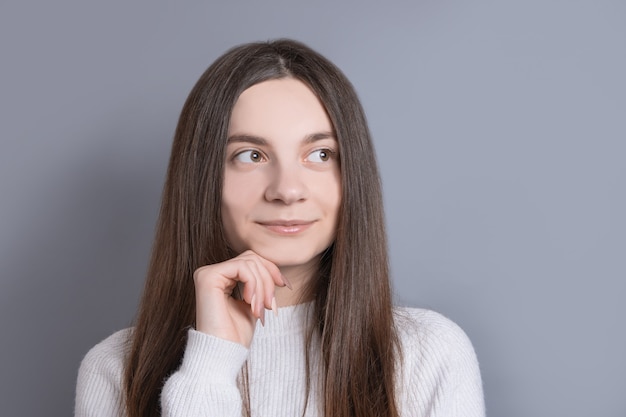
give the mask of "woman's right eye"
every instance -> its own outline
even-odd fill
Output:
[[[242,151],[235,155],[234,159],[239,162],[246,163],[256,163],[263,162],[264,158],[260,151],[253,150],[246,150]]]

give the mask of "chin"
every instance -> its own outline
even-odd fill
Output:
[[[293,246],[289,248],[263,249],[254,252],[258,253],[258,254],[281,268],[296,267],[307,265],[316,265],[322,252],[312,251],[306,251]]]

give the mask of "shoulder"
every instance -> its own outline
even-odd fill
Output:
[[[401,343],[408,348],[418,348],[422,350],[431,350],[442,353],[447,352],[452,355],[454,352],[461,353],[469,350],[472,355],[474,355],[473,347],[466,333],[454,322],[441,314],[431,310],[417,308],[401,307],[396,307],[394,310],[397,329]]]
[[[132,333],[132,329],[128,328],[116,332],[97,344],[89,350],[83,359],[79,369],[78,382],[80,387],[81,382],[92,381],[96,379],[105,384],[112,386],[120,386],[121,384],[125,358],[130,349],[130,337]]]
[[[82,361],[81,368],[93,369],[116,368],[122,366],[126,355],[130,347],[129,343],[132,332],[132,328],[128,328],[116,332],[104,339],[89,350]]]
[[[108,337],[90,349],[83,359],[79,369],[76,388],[75,409],[75,416],[123,416],[123,395],[122,391],[124,362],[130,347],[129,343],[132,329],[126,329],[117,332]]]
[[[123,416],[123,372],[125,359],[130,347],[130,337],[133,329],[126,329],[117,332],[108,337],[90,349],[83,359],[79,369],[76,388],[75,409],[75,416]]]
[[[394,309],[398,335],[402,351],[402,365],[400,369],[404,406],[411,410],[418,405],[431,407],[434,415],[449,415],[484,416],[484,404],[480,372],[477,358],[471,342],[467,335],[455,322],[436,312],[429,310],[403,307]]]

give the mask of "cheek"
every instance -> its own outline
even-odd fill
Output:
[[[238,175],[229,175],[228,172],[225,176],[221,202],[222,220],[227,232],[235,230],[240,225],[242,220],[248,217],[258,200],[260,187],[252,178]]]
[[[342,196],[341,176],[338,168],[334,173],[332,183],[328,191],[332,190],[332,200],[331,205],[334,209],[334,216],[338,216],[341,204]]]
[[[246,181],[242,176],[235,173],[230,173],[227,171],[224,177],[224,183],[222,193],[222,209],[230,211],[237,210],[239,206],[245,205],[245,198],[249,195],[250,181]]]
[[[225,178],[222,192],[221,201],[221,206],[223,214],[229,213],[233,208],[233,204],[237,202],[236,195],[236,188],[235,184],[231,181]]]
[[[245,249],[242,240],[246,234],[245,228],[243,227],[247,212],[246,207],[241,195],[237,195],[237,193],[229,193],[225,190],[222,195],[221,211],[222,211],[221,217],[224,236],[230,248],[237,253],[241,252]]]
[[[224,195],[222,196],[221,211],[221,217],[222,225],[225,235],[227,241],[232,245],[232,239],[235,232],[234,228],[237,223],[234,215],[232,207],[227,203]]]
[[[238,196],[237,185],[227,174],[224,179],[224,184],[221,199],[221,212],[222,222],[227,240],[232,244],[232,239],[235,233],[236,229],[238,213],[240,212],[243,204],[241,196]]]

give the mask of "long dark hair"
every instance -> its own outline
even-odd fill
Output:
[[[398,416],[394,384],[400,352],[393,316],[381,187],[372,143],[363,110],[351,84],[335,65],[305,45],[291,40],[247,44],[233,48],[215,61],[199,79],[184,105],[175,134],[151,259],[124,375],[126,407],[129,417],[160,416],[159,399],[164,380],[179,367],[185,347],[187,330],[195,321],[195,306],[193,273],[200,266],[221,262],[233,257],[224,236],[220,207],[227,136],[232,109],[239,95],[250,86],[267,80],[292,77],[306,83],[323,103],[334,127],[340,150],[342,197],[336,240],[321,259],[318,278],[312,281],[307,290],[315,305],[308,343],[315,334],[321,342],[323,369],[320,373],[324,415],[336,417],[361,416]]]

